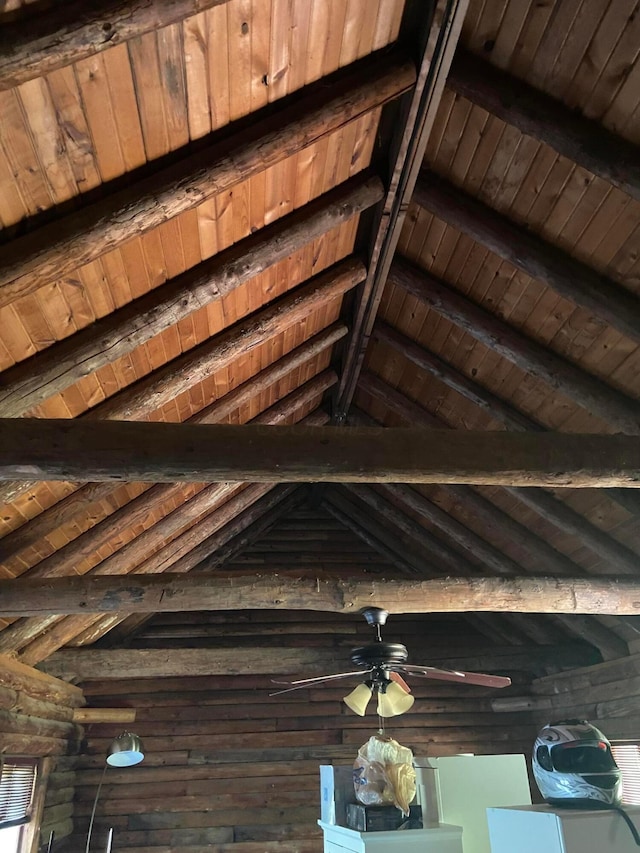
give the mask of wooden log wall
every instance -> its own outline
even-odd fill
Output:
[[[83,686],[91,706],[134,706],[137,710],[135,730],[143,739],[147,757],[141,765],[123,770],[108,769],[94,828],[97,846],[112,825],[120,853],[149,853],[160,848],[171,853],[200,853],[267,853],[273,849],[287,853],[320,853],[323,844],[316,822],[319,817],[319,763],[351,763],[359,748],[378,729],[375,712],[361,718],[349,712],[340,699],[352,688],[318,688],[269,698],[273,686],[265,676],[221,676],[86,682]],[[490,710],[491,690],[444,684],[415,684],[416,703],[411,713],[395,719],[386,731],[419,754],[439,755],[460,752],[497,753],[522,751],[530,744],[533,731],[527,712],[499,716]],[[78,768],[75,807],[75,835],[69,850],[78,848],[87,826],[105,752],[118,727],[104,724],[87,726],[88,739]],[[334,623],[325,619],[326,630],[336,629]],[[271,623],[273,631],[283,626]]]
[[[625,658],[537,679],[532,684],[532,701],[529,706],[536,720],[541,723],[566,718],[584,718],[597,725],[610,740],[640,741],[640,654],[636,653]]]
[[[43,785],[37,789],[34,818],[40,825],[39,838],[34,836],[33,845],[46,843],[53,831],[57,844],[71,834],[73,829],[74,763],[83,730],[73,722],[74,709],[84,704],[84,698],[81,690],[33,669],[5,656],[0,656],[0,753],[9,756],[27,756],[42,759],[39,770]]]

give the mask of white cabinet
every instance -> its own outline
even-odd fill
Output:
[[[442,824],[437,827],[425,829],[371,832],[360,832],[341,826],[318,822],[324,833],[324,853],[462,853],[462,827]]]
[[[486,815],[488,807],[503,806],[523,806],[532,803],[525,758],[520,754],[508,755],[462,755],[423,759],[415,758],[421,780],[430,772],[434,775],[431,790],[435,789],[440,822],[459,825],[463,828],[463,853],[490,853],[489,834]]]
[[[488,808],[487,813],[492,853],[638,853],[638,849],[623,818],[614,811],[597,811],[558,809],[548,806],[534,805],[520,808]],[[640,829],[640,807],[627,807],[626,810],[636,826]]]

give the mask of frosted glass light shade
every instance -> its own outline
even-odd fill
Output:
[[[372,694],[372,688],[363,682],[355,688],[352,692],[343,698],[344,703],[355,713],[360,716],[365,715],[367,705],[371,698]]]
[[[126,767],[135,765],[141,762],[144,758],[144,753],[141,740],[137,735],[130,732],[124,732],[113,740],[106,758],[106,762],[111,766],[118,767]]]
[[[414,697],[406,692],[400,685],[395,682],[391,682],[387,684],[385,692],[379,692],[378,697],[377,713],[382,717],[390,717],[402,714],[409,710],[414,704]]]

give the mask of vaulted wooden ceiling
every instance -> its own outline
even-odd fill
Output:
[[[91,8],[55,3],[34,25],[29,3],[5,4],[0,23],[0,417],[243,424],[423,427],[431,429],[639,433],[640,164],[639,5],[635,0],[536,2],[480,0],[426,4],[417,0],[200,0],[148,3],[105,1]],[[286,574],[302,577],[637,576],[640,551],[640,497],[633,489],[556,489],[461,485],[278,485],[259,483],[28,482],[0,482],[0,576],[5,579],[196,572]],[[640,637],[636,617],[470,613],[449,619],[465,636],[505,646],[587,643],[605,658],[624,656]],[[59,616],[53,603],[46,614],[20,618],[1,612],[0,650],[37,665],[65,646],[154,642],[164,621],[124,612]],[[439,620],[424,621],[440,637]]]

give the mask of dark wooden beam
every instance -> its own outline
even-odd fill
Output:
[[[34,11],[23,8],[17,20],[9,23],[3,23],[0,29],[0,90],[8,89],[103,51],[113,46],[177,22],[210,8],[228,2],[228,0],[106,0],[94,0],[89,4],[81,0],[77,0]]]
[[[493,314],[470,300],[449,286],[405,259],[397,258],[390,271],[390,280],[403,288],[486,346],[495,351],[528,373],[541,379],[620,431],[632,435],[640,434],[640,403],[622,394],[537,342],[527,337]]]
[[[547,429],[533,418],[513,406],[458,370],[425,347],[416,343],[388,324],[378,319],[373,332],[374,338],[400,353],[420,369],[428,373],[465,398],[482,409],[493,419],[503,424],[510,430],[539,432]],[[640,496],[631,490],[613,489],[608,491],[608,496],[625,508],[629,513],[640,514]]]
[[[0,420],[0,479],[11,480],[21,475],[33,480],[67,480],[173,482],[305,482],[456,483],[569,487],[640,486],[640,442],[636,436],[553,433],[540,434],[426,430],[417,428],[336,430],[327,428],[206,425],[113,421],[6,419]]]
[[[127,354],[205,305],[221,300],[242,284],[291,255],[316,238],[343,223],[380,200],[383,190],[380,178],[360,175],[256,233],[85,328],[4,372],[0,389],[0,417],[18,417],[88,375]]]
[[[367,253],[368,275],[355,300],[351,335],[344,359],[340,383],[334,406],[334,422],[341,423],[345,420],[355,389],[367,346],[406,213],[444,88],[445,82],[467,10],[468,0],[437,0],[415,16],[417,4],[408,3],[405,8],[401,34],[413,42],[418,41],[418,70],[415,88],[403,97],[399,104],[392,137],[388,146],[388,184],[384,202],[376,210]]]
[[[227,366],[248,351],[302,321],[309,315],[356,286],[364,278],[365,270],[360,261],[350,258],[337,264],[261,309],[190,350],[114,395],[81,416],[79,422],[97,419],[114,419],[133,420],[151,415],[159,408],[215,372]],[[29,483],[23,480],[0,484],[0,502],[10,502],[30,488]],[[80,481],[85,482],[87,478],[83,476]]]
[[[267,493],[270,487],[250,487],[229,500],[238,487],[228,482],[209,486],[121,547],[86,573],[104,574],[155,573],[170,569],[174,572],[189,571],[202,560],[212,546],[207,540],[212,533],[231,520],[230,511],[239,512]],[[111,540],[125,521],[129,524],[139,516],[144,517],[158,501],[170,497],[174,491],[164,492],[166,485],[151,489],[105,519],[22,575],[32,578],[57,576],[73,569],[83,558]],[[63,626],[52,627],[51,618],[46,616],[21,621],[0,631],[0,651],[15,651],[32,642],[36,643],[35,649],[23,652],[24,661],[38,662],[32,657],[63,638],[62,646],[74,633]],[[299,419],[301,410],[323,389],[330,386],[337,378],[332,371],[327,371],[324,378],[313,379],[257,417],[254,422],[275,426],[290,418]],[[48,633],[41,641],[35,640],[45,629]],[[327,385],[327,373],[332,374]]]
[[[288,486],[280,486],[269,490],[246,489],[215,510],[205,521],[209,531],[215,524],[219,528],[205,538],[199,537],[200,541],[180,558],[180,552],[175,542],[161,549],[165,554],[165,561],[159,565],[146,563],[139,568],[161,571],[166,567],[166,552],[172,548],[177,558],[173,563],[168,562],[173,574],[199,570],[203,556],[210,559],[214,553],[222,558],[243,545],[248,530],[257,525],[267,526],[300,501],[300,489]],[[136,620],[136,627],[140,627],[150,616],[146,614],[129,615],[123,612],[114,616],[67,616],[42,633],[42,624],[37,617],[20,620],[19,629],[24,637],[28,634],[34,637],[20,652],[20,661],[35,666],[58,649],[74,641],[80,636],[90,636],[93,642],[109,630],[130,618]],[[13,646],[19,645],[17,631],[13,631]]]
[[[292,155],[343,127],[351,121],[399,96],[414,84],[416,73],[414,64],[394,52],[365,59],[293,95],[282,110],[267,108],[256,115],[250,126],[235,135],[226,128],[213,135],[210,145],[166,168],[48,225],[43,226],[13,241],[0,249],[0,305],[4,305],[52,281],[61,278],[133,238],[139,236]]]
[[[533,278],[540,281],[565,298],[589,311],[593,316],[616,329],[633,341],[640,342],[640,301],[637,296],[528,230],[430,172],[422,172],[416,184],[413,201],[447,223],[470,237]]]
[[[84,696],[80,689],[65,682],[54,678],[40,671],[26,665],[9,656],[0,655],[0,686],[6,689],[22,693],[39,701],[49,702],[63,707],[72,708],[80,707],[85,704]]]
[[[640,613],[640,580],[625,577],[601,578],[495,577],[472,578],[344,580],[309,577],[280,576],[240,575],[234,573],[226,577],[194,574],[69,577],[42,580],[16,579],[0,581],[0,614],[5,615],[24,615],[130,612],[144,613],[212,610],[275,609],[299,609],[354,614],[374,602],[394,613],[449,613],[470,611],[540,613],[635,615]]]
[[[204,408],[186,422],[191,423],[215,423],[223,421],[230,415],[274,386],[293,371],[306,364],[344,337],[348,328],[337,323],[313,337],[254,376]],[[0,540],[0,561],[6,560],[37,542],[77,516],[110,495],[118,487],[108,483],[90,483],[79,488]]]
[[[457,50],[447,81],[448,88],[526,134],[539,140],[570,160],[640,201],[640,168],[636,146],[612,133],[597,122],[589,119],[550,96],[465,51]]]
[[[348,652],[331,648],[296,648],[283,645],[281,640],[277,650],[256,645],[241,649],[211,648],[105,649],[66,650],[56,653],[40,666],[45,672],[56,677],[81,681],[94,678],[97,672],[105,679],[187,677],[243,675],[325,674],[343,670],[348,662]],[[581,643],[567,646],[531,646],[481,651],[440,655],[435,650],[425,662],[429,665],[458,669],[498,672],[524,671],[539,674],[546,672],[550,665],[557,667],[574,667],[595,662],[593,650]],[[420,661],[419,650],[412,648],[412,660]]]
[[[532,488],[507,488],[506,491],[565,533],[576,537],[591,550],[609,563],[610,572],[624,574],[636,574],[640,567],[640,556],[594,525],[566,504],[540,489]],[[473,513],[483,515],[486,519],[489,512],[496,516],[495,524],[496,528],[505,530],[509,527],[509,540],[518,542],[541,556],[550,570],[556,573],[572,574],[579,570],[575,564],[489,502],[484,499],[473,490],[464,486],[442,487],[449,493],[474,506]],[[361,376],[360,388],[374,396],[413,425],[442,429],[447,424],[401,394],[375,375],[367,373]],[[411,342],[412,346],[407,352],[413,354],[419,347]],[[394,343],[399,346],[401,336],[395,334]],[[451,367],[449,372],[453,375],[456,371]],[[405,354],[405,349],[396,350]]]

